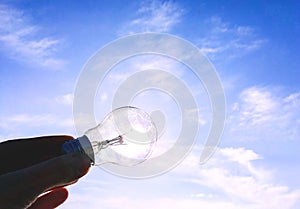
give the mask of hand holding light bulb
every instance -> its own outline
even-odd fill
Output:
[[[77,180],[88,172],[90,165],[90,161],[88,157],[80,153],[65,154],[61,153],[61,146],[66,141],[73,140],[72,136],[47,136],[32,138],[10,140],[0,143],[0,203],[0,208],[11,209],[28,208],[26,209],[49,208],[54,208],[63,203],[68,198],[68,192],[65,186],[75,183]]]
[[[144,111],[135,107],[127,106],[116,109],[106,116],[100,124],[93,128],[86,131],[84,135],[74,140],[65,142],[62,147],[62,150],[66,153],[81,152],[87,155],[90,159],[93,165],[100,165],[106,163],[110,163],[125,166],[133,166],[143,162],[149,157],[153,149],[157,139],[157,130],[150,116]]]
[[[157,139],[157,134],[155,126],[148,114],[142,110],[134,107],[123,107],[113,111],[96,127],[87,131],[85,135],[74,140],[71,136],[50,136],[27,139],[10,140],[0,144],[0,156],[2,160],[0,170],[0,206],[6,208],[29,208],[48,208],[53,208],[61,204],[67,199],[67,190],[63,187],[75,182],[82,176],[88,172],[91,163],[95,165],[100,165],[104,163],[111,163],[119,165],[128,166],[136,165],[146,160],[150,155]],[[69,153],[64,156],[63,153]],[[61,147],[64,152],[61,152]]]

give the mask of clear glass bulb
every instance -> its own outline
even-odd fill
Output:
[[[63,144],[62,149],[65,153],[76,152],[84,152],[91,160],[92,164],[96,165],[100,165],[104,163],[111,163],[126,166],[131,166],[136,165],[146,160],[150,155],[157,140],[157,130],[149,114],[139,108],[129,106],[116,109],[107,115],[101,123],[95,127],[86,131],[84,135],[74,140],[68,141]]]

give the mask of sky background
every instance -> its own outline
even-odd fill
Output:
[[[241,1],[116,1],[34,1],[0,0],[0,7],[0,137],[1,141],[14,138],[54,134],[67,134],[76,135],[72,112],[73,94],[78,76],[85,63],[95,52],[108,43],[122,36],[142,32],[160,32],[176,35],[196,45],[213,64],[220,77],[225,91],[227,103],[227,116],[225,129],[218,149],[214,156],[204,165],[198,165],[203,143],[211,120],[209,101],[201,84],[185,69],[172,61],[159,57],[142,57],[134,61],[128,61],[113,69],[99,89],[95,99],[96,107],[95,114],[99,122],[108,113],[114,91],[126,76],[141,69],[151,66],[165,68],[186,82],[194,93],[200,111],[201,125],[197,142],[192,151],[180,165],[167,173],[150,179],[134,180],[114,176],[98,168],[92,168],[88,175],[70,188],[70,196],[66,203],[58,208],[65,209],[71,208],[110,209],[154,208],[161,209],[169,208],[180,209],[218,208],[285,209],[300,208],[299,152],[300,142],[300,75],[299,70],[300,38],[300,1],[261,1],[257,0]],[[173,100],[161,92],[152,92],[151,95],[139,95],[133,103],[140,105],[149,103],[148,110],[161,109],[167,116],[165,120],[166,128],[160,138],[161,153],[175,142],[169,139],[176,135],[180,124],[175,123],[179,115]]]

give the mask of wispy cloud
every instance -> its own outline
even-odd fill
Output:
[[[2,116],[0,119],[0,128],[11,129],[13,129],[18,128],[23,129],[27,127],[33,128],[49,126],[49,127],[55,125],[55,127],[69,127],[73,125],[73,121],[72,119],[59,117],[58,115],[44,113],[40,114],[32,114],[24,113],[22,114],[17,114],[6,116]]]
[[[162,177],[149,182],[145,181],[140,181],[136,184],[132,182],[120,181],[112,182],[108,185],[101,184],[101,187],[95,188],[89,191],[85,191],[85,195],[76,192],[72,194],[68,203],[61,208],[84,207],[96,208],[100,205],[105,208],[123,209],[140,208],[152,208],[165,209],[166,205],[170,208],[178,209],[187,208],[195,209],[202,208],[216,209],[223,208],[238,209],[236,208],[257,209],[271,209],[275,208],[286,209],[291,209],[300,198],[300,190],[293,190],[286,186],[278,185],[274,180],[274,176],[272,172],[265,168],[256,166],[254,162],[262,158],[254,151],[243,147],[235,148],[230,147],[219,149],[217,153],[206,165],[199,167],[199,156],[194,152],[179,166],[171,173],[166,177]],[[147,192],[151,192],[155,191],[159,193],[157,189],[163,190],[172,185],[166,192],[157,196],[146,196]],[[112,188],[114,183],[118,186],[111,194],[107,194],[105,187]],[[142,190],[152,182],[151,191]],[[188,185],[188,190],[184,185]],[[160,188],[155,188],[158,184]],[[140,198],[139,194],[144,194]],[[115,195],[118,197],[116,201]]]
[[[136,11],[136,17],[127,23],[123,28],[121,34],[129,34],[141,32],[170,32],[174,26],[180,22],[183,14],[184,14],[184,9],[177,4],[172,1],[165,1],[154,0],[150,1],[145,1],[141,3],[141,7]]]
[[[1,134],[0,137],[0,141],[10,139],[24,137],[44,135],[59,134],[65,133],[66,134],[74,134],[73,120],[71,117],[65,116],[60,116],[59,114],[49,113],[34,114],[24,113],[17,114],[2,116],[0,118],[0,130]]]
[[[267,40],[263,38],[259,37],[254,27],[248,26],[241,26],[231,25],[230,23],[224,22],[221,18],[217,16],[213,16],[205,21],[204,23],[206,30],[202,32],[197,44],[202,52],[211,57],[209,58],[215,59],[223,54],[226,55],[227,59],[237,57],[249,52],[260,48]]]
[[[230,128],[231,134],[237,135],[236,137],[242,140],[248,139],[255,140],[267,139],[278,140],[289,140],[297,139],[300,134],[299,128],[300,126],[300,112],[298,107],[300,106],[300,94],[299,92],[287,95],[281,95],[272,88],[270,87],[260,87],[254,86],[244,90],[240,93],[238,101],[233,104],[229,117],[228,125]]]
[[[6,5],[0,5],[0,43],[3,47],[3,52],[9,55],[12,59],[20,60],[29,64],[36,65],[39,67],[50,69],[57,69],[62,68],[66,61],[55,57],[54,54],[57,50],[59,45],[61,44],[61,40],[50,37],[40,35],[41,27],[32,23],[29,16],[27,16],[26,12]]]
[[[74,95],[72,93],[68,93],[68,94],[61,95],[56,97],[55,100],[57,103],[70,106],[71,104],[72,106]]]
[[[140,198],[130,197],[126,194],[122,196],[115,197],[96,198],[96,201],[92,198],[85,195],[81,195],[73,195],[71,200],[66,204],[61,206],[62,209],[75,208],[75,207],[82,208],[86,207],[93,208],[98,208],[100,204],[101,207],[115,209],[125,209],[140,208],[149,209],[153,208],[160,209],[170,208],[175,209],[180,209],[184,208],[195,209],[203,208],[208,209],[217,209],[224,208],[235,209],[239,209],[244,205],[227,202],[221,200],[216,202],[214,201],[209,201],[204,199],[190,198],[181,197],[175,198],[167,197],[155,198],[146,198],[144,197]],[[242,207],[246,209],[254,209],[249,207]]]
[[[228,203],[233,203],[236,205],[240,205],[240,208],[267,209],[276,208],[291,208],[300,198],[300,190],[291,190],[288,186],[278,185],[274,180],[274,175],[269,169],[257,166],[253,163],[261,158],[255,151],[243,147],[237,148],[227,147],[229,148],[221,148],[211,160],[201,168],[195,169],[198,158],[195,156],[190,157],[189,162],[182,166],[181,171],[187,170],[194,173],[191,175],[185,172],[186,176],[185,181],[190,182],[204,186],[210,189],[210,191],[214,191],[218,194],[223,193],[222,197],[228,197]]]
[[[36,106],[37,108],[33,110],[18,112],[11,113],[7,114],[0,114],[0,141],[4,139],[9,139],[34,135],[59,134],[59,133],[74,134],[74,123],[72,115],[72,110],[71,106],[73,101],[73,94],[64,94],[55,97],[49,98],[45,97],[41,98],[37,103],[33,101],[32,105]]]

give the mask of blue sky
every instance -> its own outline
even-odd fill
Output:
[[[227,102],[227,117],[225,129],[218,151],[205,165],[198,165],[204,135],[209,128],[210,114],[204,110],[209,109],[209,100],[200,92],[194,94],[201,111],[201,126],[205,132],[199,134],[199,140],[187,158],[177,167],[164,175],[144,180],[130,180],[114,176],[96,167],[77,184],[70,187],[70,198],[61,208],[147,208],[227,208],[284,209],[299,208],[300,204],[299,157],[300,119],[299,46],[299,15],[300,3],[296,1],[158,1],[76,1],[18,1],[2,0],[0,6],[0,94],[0,140],[12,138],[54,134],[67,134],[76,135],[72,112],[72,101],[77,79],[83,66],[94,53],[109,42],[126,35],[142,32],[157,32],[173,34],[189,41],[198,47],[214,65],[223,83]],[[112,94],[126,73],[131,73],[121,66],[111,73],[96,95],[95,102],[100,109],[95,110],[98,120],[108,113]],[[162,102],[153,104],[152,108],[158,108],[169,114],[166,120],[165,138],[170,138],[179,125],[169,121],[176,121],[176,105],[165,95],[156,92],[155,97],[160,97]],[[190,84],[190,88],[195,91],[204,88],[178,66],[170,71]],[[162,137],[162,152],[174,143]],[[140,95],[135,104],[147,100],[147,96]],[[157,66],[146,58],[137,61],[147,61],[150,66]],[[174,109],[173,114],[169,113],[170,109]],[[168,63],[161,61],[160,65]]]

